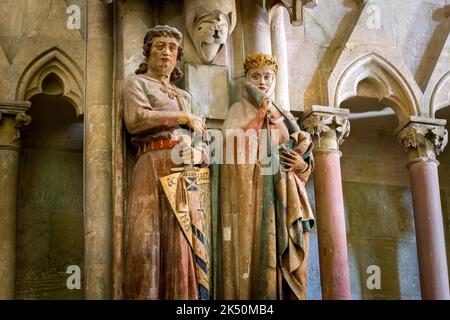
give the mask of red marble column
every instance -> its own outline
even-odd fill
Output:
[[[422,299],[450,299],[448,274],[446,253],[441,204],[437,165],[434,161],[422,161],[412,165],[410,169],[411,187],[413,203],[417,246],[419,264]]]
[[[350,285],[346,232],[340,161],[341,154],[339,147],[345,137],[349,135],[350,127],[347,117],[349,110],[318,106],[313,106],[312,111],[302,122],[305,130],[311,134],[314,140],[314,156],[315,160],[314,181],[317,226],[322,295],[323,300],[343,300],[352,299]]]
[[[410,162],[408,166],[410,172],[411,190],[413,205],[420,278],[422,298],[432,300],[450,299],[448,271],[442,213],[438,172],[438,162],[435,157],[444,150],[448,140],[448,133],[444,127],[446,120],[423,118],[417,117],[403,129],[399,131],[399,140],[409,155]]]
[[[322,295],[324,300],[332,300],[351,299],[347,247],[345,219],[341,178],[340,155],[336,152],[319,152],[315,153],[315,163],[314,180],[319,253],[321,276]]]

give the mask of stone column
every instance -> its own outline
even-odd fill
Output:
[[[402,146],[406,149],[410,161],[408,165],[410,174],[416,236],[422,296],[423,299],[450,299],[447,263],[439,184],[438,173],[438,162],[436,158],[444,149],[448,141],[448,132],[444,127],[446,120],[416,118],[397,134]]]
[[[302,123],[306,131],[312,135],[314,142],[314,156],[315,160],[314,179],[317,224],[322,296],[324,300],[338,300],[351,299],[351,294],[349,276],[345,219],[341,175],[340,158],[342,154],[339,150],[339,146],[348,135],[350,130],[350,125],[347,117],[350,110],[329,107],[313,106],[311,111],[305,118]]]
[[[20,142],[20,135],[19,128],[30,123],[31,119],[26,113],[30,106],[30,102],[24,101],[10,101],[0,100],[0,190],[1,194],[0,199],[0,300],[9,299],[14,299],[15,295],[15,272],[16,250],[17,197],[18,183],[18,173]]]
[[[110,299],[111,293],[112,221],[112,121],[113,85],[113,58],[114,54],[113,25],[113,6],[96,1],[88,1],[87,16],[87,44],[85,135],[85,247],[84,263],[85,271],[84,283],[86,299]]]
[[[241,0],[241,6],[243,30],[244,54],[246,56],[250,54],[259,53],[270,54],[272,53],[271,46],[271,41],[269,19],[267,10],[263,6],[263,0]]]
[[[289,79],[287,49],[285,29],[284,7],[277,7],[274,11],[271,21],[271,32],[272,54],[277,57],[279,69],[277,76],[275,92],[275,100],[277,104],[287,110],[290,110],[289,95],[289,90],[288,77]]]

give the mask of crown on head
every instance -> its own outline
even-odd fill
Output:
[[[246,75],[250,69],[255,68],[264,67],[268,67],[272,68],[274,72],[277,72],[278,68],[277,60],[275,56],[270,55],[266,54],[259,53],[257,54],[248,55],[245,60],[244,65],[244,70]]]

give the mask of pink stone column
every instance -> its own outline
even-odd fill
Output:
[[[420,280],[420,284],[423,299],[450,299],[449,290],[447,264],[447,258],[445,250],[445,239],[442,218],[442,214],[437,165],[435,162],[420,162],[410,166],[411,188],[414,210],[414,221],[416,229],[417,252],[419,260]]]
[[[417,246],[419,264],[422,299],[450,299],[449,290],[449,284],[446,253],[440,194],[437,165],[435,161],[421,161],[410,166],[411,189],[413,204]]]
[[[320,152],[315,152],[314,190],[315,188],[316,213],[321,279],[322,295],[324,300],[338,300],[351,299],[347,247],[345,220],[341,177],[340,156],[337,152]]]
[[[408,153],[410,161],[408,166],[410,173],[412,202],[413,202],[415,228],[419,267],[422,299],[435,300],[450,299],[448,271],[442,214],[438,173],[438,162],[436,158],[444,149],[448,140],[448,133],[444,126],[447,121],[436,119],[413,117],[408,125],[399,131],[398,136],[400,142]]]
[[[315,161],[314,178],[316,213],[321,280],[322,296],[323,300],[347,300],[352,298],[350,286],[346,232],[342,185],[339,146],[348,135],[350,130],[350,126],[347,117],[349,110],[318,106],[313,106],[312,111],[302,122],[303,126],[312,136],[314,140],[314,157]]]

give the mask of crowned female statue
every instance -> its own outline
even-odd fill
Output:
[[[224,299],[306,299],[306,280],[309,233],[314,223],[313,214],[307,196],[305,185],[313,168],[312,150],[313,146],[310,135],[300,129],[291,113],[281,109],[272,101],[278,67],[275,56],[263,54],[256,54],[246,57],[244,65],[246,82],[243,99],[231,106],[223,126],[223,131],[228,161],[222,166],[220,189],[221,193],[222,293]]]

